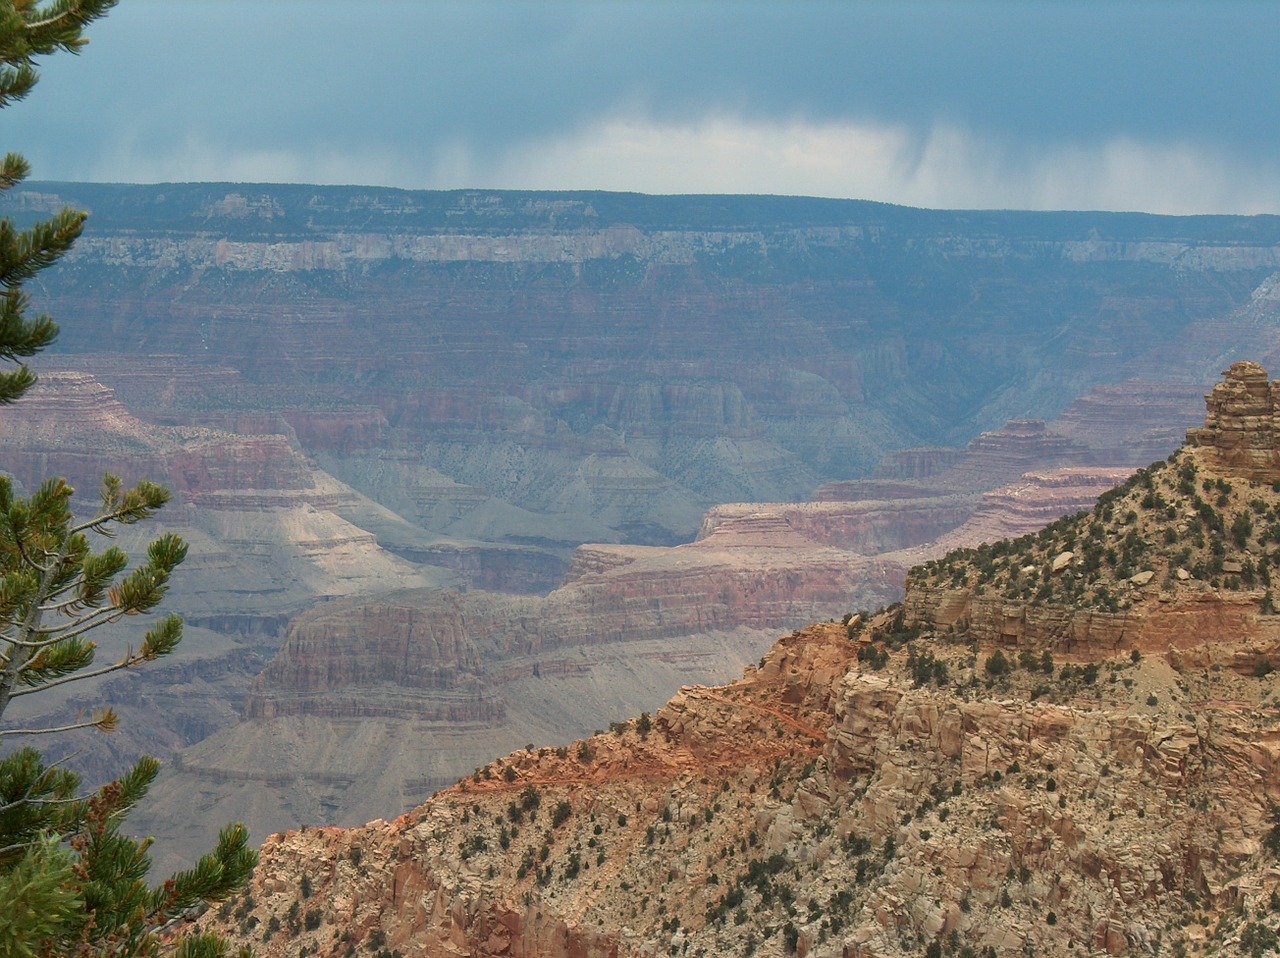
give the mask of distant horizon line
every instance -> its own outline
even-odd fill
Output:
[[[1280,213],[1247,213],[1233,212],[1167,213],[1136,209],[1002,207],[959,207],[921,206],[874,199],[798,193],[732,192],[654,192],[597,188],[575,188],[455,187],[443,188],[391,186],[383,184],[335,183],[317,183],[296,181],[172,180],[150,182],[60,179],[27,179],[11,187],[16,193],[39,186],[76,186],[126,188],[193,187],[219,187],[264,189],[281,188],[381,191],[411,194],[482,194],[639,197],[657,199],[688,199],[711,198],[803,201],[826,203],[845,203],[924,212],[1000,214],[1096,214],[1157,217],[1164,219],[1203,219],[1227,217],[1245,219],[1280,218]]]

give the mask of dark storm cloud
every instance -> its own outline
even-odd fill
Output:
[[[6,148],[22,148],[47,178],[148,179],[277,178],[426,185],[534,186],[538,183],[491,181],[534,166],[550,177],[548,155],[591,187],[618,141],[634,145],[638,124],[661,169],[635,189],[678,189],[679,151],[663,154],[663,138],[687,131],[687,149],[696,150],[702,123],[728,120],[751,143],[817,130],[810,151],[863,142],[871,131],[891,131],[897,146],[877,154],[884,163],[933,180],[972,178],[993,161],[1044,184],[1074,181],[1064,162],[1114,168],[1155,161],[1193,181],[1221,167],[1224,182],[1271,184],[1280,108],[1270,49],[1280,34],[1280,6],[1262,3],[808,2],[728,3],[428,3],[417,0],[254,0],[126,0],[92,31],[93,41],[80,58],[52,58],[32,100],[6,114]],[[869,176],[863,166],[832,164],[828,191],[848,194]],[[957,169],[938,167],[939,129],[972,154]],[[693,158],[690,189],[703,189],[714,172]],[[784,161],[772,191],[790,193]],[[621,139],[606,136],[610,123],[632,124]],[[743,188],[729,175],[725,189]]]

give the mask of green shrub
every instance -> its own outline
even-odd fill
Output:
[[[1254,958],[1261,958],[1265,953],[1280,949],[1280,938],[1275,930],[1257,921],[1253,921],[1246,925],[1240,937],[1240,945],[1243,952]]]
[[[1274,857],[1280,857],[1280,808],[1273,806],[1270,813],[1272,823],[1272,827],[1267,831],[1262,840],[1263,847]]]
[[[571,805],[566,799],[557,804],[552,814],[551,824],[553,828],[558,827],[570,818],[572,814],[572,809]]]

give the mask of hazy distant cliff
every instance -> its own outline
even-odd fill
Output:
[[[237,371],[244,387],[228,393],[226,380],[157,393],[129,365],[94,369],[121,396],[170,417],[207,415],[217,407],[305,411],[309,450],[333,453],[340,476],[358,485],[376,482],[375,449],[412,450],[418,463],[537,514],[580,514],[629,541],[670,542],[692,535],[703,508],[715,502],[803,498],[822,481],[865,475],[890,451],[909,445],[962,443],[1010,418],[1052,417],[1091,387],[1141,371],[1144,353],[1164,350],[1242,308],[1280,261],[1280,224],[1275,218],[936,212],[857,202],[768,197],[656,197],[595,193],[411,192],[367,189],[204,184],[154,187],[41,184],[16,197],[31,216],[65,201],[92,211],[89,234],[47,282],[45,298],[64,322],[64,351],[163,354]],[[1258,324],[1242,317],[1231,335],[1215,337],[1218,352],[1257,346]],[[1218,356],[1199,353],[1195,370],[1178,369],[1182,381],[1206,383],[1221,365]]]
[[[571,735],[609,721],[616,707],[653,708],[683,681],[720,681],[757,656],[772,633],[897,596],[906,567],[943,549],[1026,529],[1089,502],[1117,471],[1165,457],[1200,414],[1202,394],[1218,371],[1243,354],[1274,364],[1280,345],[1280,223],[1273,218],[939,212],[864,203],[772,197],[663,197],[235,185],[101,186],[40,183],[10,198],[20,219],[70,203],[91,211],[89,231],[73,256],[42,276],[38,298],[65,329],[36,405],[0,430],[0,450],[25,481],[65,469],[88,492],[103,468],[145,474],[171,483],[179,498],[162,520],[194,541],[171,604],[222,639],[191,644],[190,694],[158,698],[141,679],[124,693],[142,710],[161,700],[165,754],[221,727],[173,772],[199,779],[211,820],[240,815],[282,824],[404,808],[486,756],[537,736]],[[401,754],[394,724],[405,709],[422,711],[421,753]],[[155,803],[189,819],[190,804],[169,777]],[[352,749],[385,762],[352,775]],[[421,655],[415,670],[389,665],[408,648]],[[250,674],[281,651],[249,694]],[[201,703],[222,700],[215,722]],[[532,711],[551,718],[530,733]]]

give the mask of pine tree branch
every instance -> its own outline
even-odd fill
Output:
[[[77,637],[103,625],[116,620],[127,614],[121,606],[114,604],[107,607],[97,609],[93,612],[65,626],[49,630],[45,633],[53,637],[54,643]]]
[[[13,800],[0,806],[0,814],[21,807],[30,805],[35,806],[48,806],[71,805],[82,803],[84,799],[77,797],[58,799],[49,799],[33,798],[28,795],[22,798]]]
[[[29,729],[10,729],[0,730],[0,737],[16,735],[36,735],[60,733],[85,729],[102,727],[102,718],[94,720],[56,727]],[[19,695],[24,693],[20,691],[13,694]]]
[[[10,646],[23,649],[39,650],[69,639],[75,638],[101,626],[116,620],[127,613],[121,605],[113,605],[96,609],[64,626],[48,629],[38,629],[36,634],[46,637],[38,639],[26,640],[8,636],[0,637],[0,641]]]
[[[22,640],[6,637],[1,640],[7,645],[14,648],[23,650],[38,651],[55,644],[60,640],[57,638],[51,638],[40,640]],[[25,669],[27,662],[25,661],[18,668],[19,674]]]
[[[91,22],[105,15],[118,0],[84,0],[84,2],[68,8],[47,19],[27,22],[27,29],[33,33],[46,32],[55,32],[61,35],[73,32],[78,35],[81,30]],[[88,41],[57,41],[56,46],[73,53],[79,52],[77,47]],[[52,52],[52,48],[36,50],[42,53]]]
[[[155,657],[140,651],[136,653],[130,653],[129,657],[121,661],[90,672],[83,672],[61,677],[37,686],[32,686],[16,689],[11,693],[10,697],[14,698],[46,690],[53,687],[97,677],[117,671],[129,669],[151,660]]]
[[[53,614],[84,606],[83,600],[79,598],[73,598],[51,605],[41,605],[41,614]],[[50,596],[51,598],[59,596],[75,590],[79,587],[80,582],[73,582],[62,589],[58,590]]]
[[[15,543],[19,558],[28,568],[35,572],[43,574],[49,572],[49,567],[43,566],[39,564],[28,555],[26,545],[21,536],[15,536]],[[46,551],[46,556],[50,555]]]

